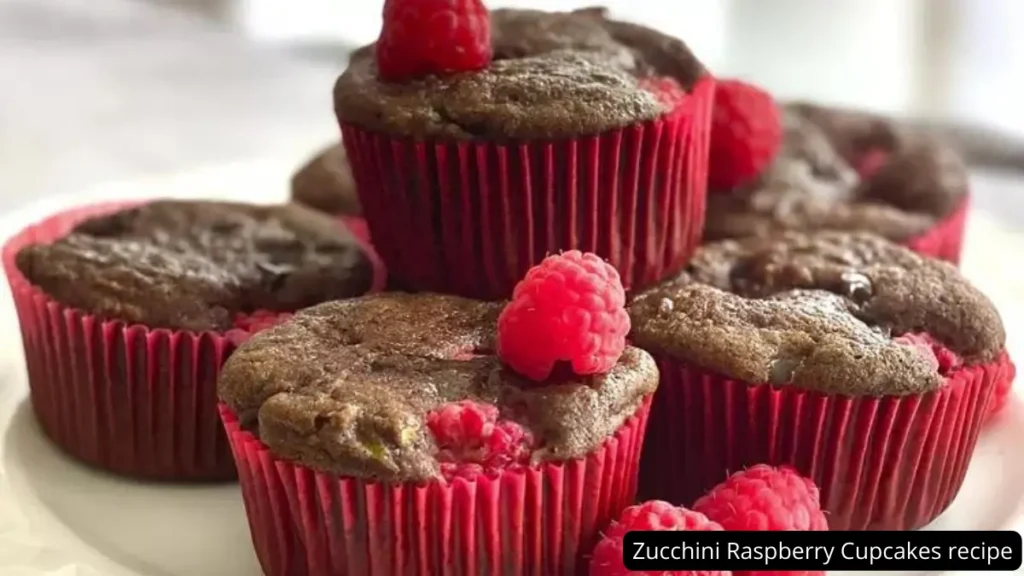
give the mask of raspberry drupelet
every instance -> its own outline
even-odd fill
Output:
[[[773,159],[782,145],[783,132],[780,111],[771,95],[754,85],[737,80],[720,80],[717,86],[712,118],[708,175],[710,190],[727,190],[754,180]]]
[[[550,256],[529,270],[523,280],[515,287],[512,299],[499,316],[497,347],[500,358],[516,371],[536,381],[548,379],[558,363],[567,363],[575,375],[588,375],[608,372],[616,363],[625,349],[625,338],[630,328],[630,319],[625,310],[625,293],[618,274],[614,268],[594,254],[570,251],[557,255]]]

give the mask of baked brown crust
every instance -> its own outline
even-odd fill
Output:
[[[292,201],[329,214],[351,216],[362,216],[362,209],[344,146],[339,143],[323,149],[310,159],[296,171],[291,180],[290,187]]]
[[[780,232],[827,230],[868,231],[901,243],[925,232],[960,206],[968,192],[967,169],[955,150],[927,134],[870,114],[801,103],[783,105],[784,141],[782,151],[755,183],[730,191],[715,191],[709,196],[705,237],[709,240],[755,236],[766,237]],[[876,172],[863,180],[853,167],[866,153],[883,150],[889,160]]]
[[[860,233],[829,232],[811,235],[790,233],[774,238],[719,242],[702,247],[681,277],[639,295],[630,306],[635,344],[656,354],[665,354],[750,383],[786,384],[827,393],[880,396],[915,394],[935,389],[944,383],[932,360],[891,337],[907,333],[926,333],[973,365],[993,360],[1005,346],[1005,333],[999,315],[990,301],[947,263],[927,259],[879,237]]]
[[[372,46],[356,51],[334,88],[335,111],[339,119],[367,129],[419,138],[494,139],[552,139],[594,134],[651,120],[666,112],[655,96],[640,86],[639,79],[649,76],[671,76],[690,89],[705,70],[683,42],[648,28],[609,19],[604,9],[590,8],[571,12],[544,12],[532,10],[497,10],[490,12],[494,60],[485,70],[442,77],[431,77],[399,84],[379,80]]]
[[[233,409],[244,426],[254,429],[273,453],[314,468],[343,475],[389,481],[417,481],[438,477],[437,447],[424,422],[428,412],[444,403],[470,399],[498,406],[503,417],[517,421],[536,438],[532,460],[563,460],[582,456],[600,445],[637,411],[643,400],[657,388],[657,371],[648,353],[628,347],[616,367],[605,375],[571,379],[540,387],[506,369],[492,351],[501,304],[430,294],[383,293],[350,300],[326,303],[300,312],[289,321],[255,335],[233,354],[224,367],[219,382],[219,397]]]
[[[260,310],[291,311],[327,300],[361,295],[371,288],[373,273],[371,262],[353,237],[329,217],[296,205],[265,206],[222,202],[186,201],[158,201],[85,220],[67,236],[53,243],[29,245],[17,254],[16,266],[29,281],[58,302],[103,317],[160,328],[202,331],[232,329],[236,314]]]

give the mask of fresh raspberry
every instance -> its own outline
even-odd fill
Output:
[[[531,454],[532,436],[518,424],[512,421],[499,419],[498,409],[492,405],[467,400],[446,404],[428,414],[427,423],[439,448],[438,459],[442,464],[442,471],[448,476],[457,475],[471,477],[515,464],[527,463]]]
[[[783,134],[780,112],[772,96],[756,86],[736,80],[720,80],[717,84],[711,129],[709,157],[709,186],[712,190],[726,191],[753,180],[765,169],[775,156],[781,145]]]
[[[693,509],[704,514],[728,531],[829,531],[827,520],[820,507],[819,490],[811,480],[801,476],[794,470],[788,467],[774,468],[763,463],[734,474],[695,503]],[[797,576],[822,576],[824,571],[734,571],[737,576],[757,575],[766,576],[784,575]]]
[[[896,342],[913,348],[930,361],[938,372],[943,375],[947,375],[952,371],[962,366],[962,359],[954,352],[931,337],[924,334],[907,333],[892,339]]]
[[[640,80],[639,85],[641,88],[653,94],[658,100],[662,104],[670,110],[674,109],[679,105],[687,98],[687,94],[684,88],[673,78],[657,76],[645,78]]]
[[[478,70],[488,66],[492,57],[489,13],[480,0],[387,0],[384,4],[382,29],[376,45],[377,66],[380,77],[386,81],[398,82],[430,75],[439,75]]]
[[[514,289],[512,299],[503,310],[498,320],[497,353],[502,360],[517,372],[537,382],[548,379],[558,362],[566,362],[576,375],[606,373],[615,366],[625,347],[625,338],[630,328],[630,319],[624,307],[625,295],[618,272],[610,265],[591,253],[584,254],[575,250],[545,258],[541,263],[531,268]]]
[[[625,576],[629,575],[650,576],[674,575],[681,576],[727,576],[731,573],[727,571],[716,571],[630,572],[625,569],[623,561],[623,541],[626,533],[632,531],[721,531],[723,528],[700,513],[694,512],[681,507],[676,507],[664,501],[649,501],[642,504],[629,507],[623,512],[618,521],[611,524],[594,550],[590,565],[590,576]]]
[[[861,156],[857,161],[856,169],[862,179],[868,179],[875,175],[888,161],[889,154],[880,148],[875,150],[871,150]]]

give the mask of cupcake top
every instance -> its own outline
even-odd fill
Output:
[[[422,138],[499,139],[550,139],[595,134],[655,119],[668,110],[656,96],[643,87],[642,79],[653,76],[670,77],[689,91],[705,70],[683,42],[648,28],[610,19],[600,7],[567,12],[549,12],[505,9],[490,11],[490,29],[494,60],[484,70],[398,82],[387,82],[379,78],[373,46],[357,51],[334,87],[335,109],[339,119],[367,129]]]
[[[16,256],[17,267],[28,280],[57,301],[99,316],[159,328],[201,331],[232,329],[237,315],[258,311],[290,311],[331,299],[363,295],[372,285],[373,267],[358,243],[329,217],[296,205],[265,206],[220,202],[190,201],[157,201],[82,221],[65,237],[52,243],[26,246]]]
[[[495,355],[496,324],[503,305],[440,295],[384,293],[350,300],[326,303],[301,311],[290,320],[253,336],[229,358],[219,380],[219,396],[238,416],[242,425],[255,431],[273,453],[317,469],[348,476],[389,481],[417,481],[440,477],[443,455],[429,419],[467,399],[496,412],[499,427],[507,423],[521,432],[515,438],[531,437],[526,461],[561,460],[581,456],[600,445],[640,407],[643,397],[654,391],[658,378],[652,358],[641,350],[628,347],[612,370],[605,374],[584,377],[571,376],[540,386],[509,370]]]
[[[345,150],[343,145],[338,143],[323,150],[305,163],[291,178],[291,198],[295,202],[320,211],[338,215],[361,216],[362,210]]]
[[[766,236],[782,231],[840,230],[872,232],[898,242],[905,241],[926,231],[951,213],[961,202],[968,190],[966,167],[953,149],[920,131],[912,131],[892,122],[867,114],[801,104],[787,104],[782,109],[784,135],[781,149],[772,162],[755,181],[732,190],[716,190],[709,194],[705,238],[709,240],[750,236]]]
[[[910,395],[936,389],[944,383],[943,372],[956,363],[976,364],[993,360],[1004,347],[1005,336],[1000,317],[990,301],[948,264],[922,257],[881,238],[863,233],[824,232],[812,235],[789,233],[770,239],[754,238],[710,244],[700,249],[680,277],[637,296],[630,308],[634,344],[652,352],[665,354],[746,382],[791,385],[827,393],[854,395]]]

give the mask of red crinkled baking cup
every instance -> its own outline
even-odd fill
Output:
[[[221,414],[235,458],[255,550],[266,576],[328,576],[351,575],[396,576],[527,576],[572,575],[586,571],[586,556],[606,524],[634,502],[638,462],[650,405],[649,397],[638,411],[603,444],[585,457],[467,479],[401,484],[386,484],[325,474],[276,457],[251,433],[241,428],[232,410],[221,404]]]
[[[964,237],[969,208],[969,198],[965,197],[952,212],[934,226],[920,235],[910,239],[904,243],[908,248],[920,254],[948,261],[954,264],[959,264],[961,256]]]
[[[942,513],[957,495],[966,473],[993,390],[1013,374],[1012,364],[1005,352],[993,363],[956,369],[947,378],[946,386],[937,391],[916,396],[875,398],[826,395],[784,386],[756,385],[730,379],[656,354],[661,377],[650,417],[650,426],[641,464],[640,499],[656,498],[689,505],[733,472],[755,464],[791,465],[818,484],[831,530],[907,530],[922,527]]]
[[[216,379],[223,361],[253,332],[268,327],[274,320],[263,312],[241,319],[239,327],[223,333],[162,330],[97,317],[54,301],[22,276],[15,263],[17,252],[28,244],[54,241],[64,236],[81,220],[138,204],[138,202],[91,205],[62,212],[29,227],[9,240],[3,248],[3,261],[21,328],[32,406],[44,432],[63,450],[83,462],[113,473],[143,479],[178,482],[231,480],[237,473],[217,414]],[[381,289],[385,280],[379,259],[368,251],[375,268],[374,290]]]
[[[369,131],[343,121],[341,129],[363,209],[377,249],[395,280],[408,288],[485,299],[506,298],[527,270],[549,254],[572,248],[596,253],[616,266],[627,289],[639,289],[659,282],[682,268],[701,239],[706,196],[708,142],[715,81],[703,77],[677,108],[657,120],[592,136],[552,141],[491,142],[430,140],[422,141]]]

